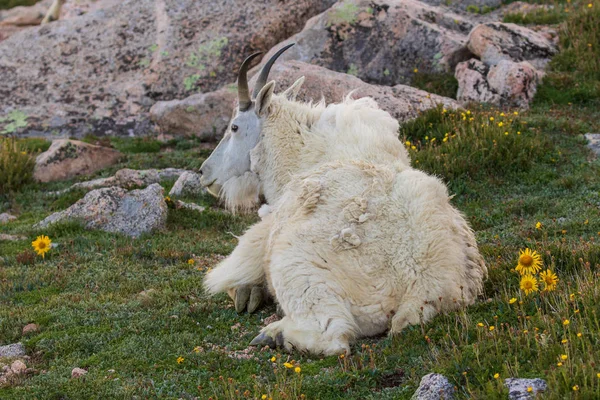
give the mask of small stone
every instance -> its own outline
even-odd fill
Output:
[[[13,221],[17,219],[18,218],[8,213],[3,213],[1,214],[0,215],[0,224],[5,224],[9,222]]]
[[[81,368],[75,368],[72,370],[71,377],[74,378],[78,378],[87,374],[89,372]]]
[[[20,343],[14,343],[16,344],[11,344],[3,346],[0,346],[0,357],[8,358],[21,357],[26,355],[25,347]]]
[[[547,384],[545,380],[539,378],[531,379],[507,378],[504,383],[509,391],[509,400],[524,400],[537,398],[538,393],[546,392],[547,388]],[[532,388],[529,393],[528,388]]]
[[[422,378],[418,388],[411,398],[413,400],[449,400],[454,398],[454,387],[450,383],[446,377],[440,374],[431,373],[426,375]]]
[[[34,323],[30,323],[23,327],[22,332],[23,335],[27,335],[28,334],[37,332],[39,330],[39,326]]]
[[[589,148],[594,152],[596,156],[600,156],[600,134],[596,133],[588,133],[584,135],[588,142],[588,148]]]
[[[175,204],[176,204],[176,208],[181,208],[199,212],[203,212],[205,209],[205,207],[200,206],[194,203],[189,203],[178,200]]]
[[[4,234],[0,234],[0,241],[15,241],[26,240],[26,237],[24,236],[18,235]]]
[[[206,190],[200,182],[201,176],[198,174],[190,171],[186,171],[181,174],[178,179],[173,186],[169,193],[170,196],[181,196],[188,195],[195,196],[200,195],[206,192]]]
[[[16,374],[20,374],[25,372],[27,369],[27,367],[25,363],[21,360],[15,360],[11,365],[10,370],[11,368],[12,373]]]

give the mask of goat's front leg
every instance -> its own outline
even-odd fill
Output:
[[[210,294],[214,294],[226,291],[234,301],[237,312],[246,310],[251,313],[257,310],[269,297],[266,287],[264,264],[267,243],[271,226],[271,218],[266,218],[253,226],[241,237],[238,245],[230,255],[206,275],[203,285]]]
[[[58,20],[60,16],[61,9],[66,0],[54,0],[51,6],[48,10],[46,14],[41,23],[43,25],[50,22]]]

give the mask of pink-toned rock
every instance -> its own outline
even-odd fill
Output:
[[[80,175],[86,175],[115,164],[122,156],[120,152],[110,148],[92,145],[80,141],[63,139],[54,141],[48,150],[37,157],[34,172],[34,178],[40,182],[48,182],[68,179]]]
[[[467,45],[470,51],[475,55],[479,57],[482,62],[489,66],[495,65],[502,60],[508,60],[517,62],[524,61],[529,61],[536,69],[543,69],[553,55],[557,53],[557,47],[543,34],[536,32],[531,29],[510,23],[491,22],[479,25],[471,31]]]
[[[491,68],[478,60],[473,59],[457,65],[455,76],[459,84],[457,99],[463,104],[472,102],[514,106],[527,109],[535,93],[541,74],[527,62],[515,62],[507,60],[501,60]]]
[[[436,7],[417,0],[386,0],[375,2],[368,0],[344,0],[337,3],[321,14],[310,19],[303,30],[276,46],[263,58],[263,63],[283,45],[293,42],[297,44],[281,56],[281,60],[297,60],[321,66],[336,71],[354,75],[367,82],[388,85],[409,84],[415,73],[415,67],[420,72],[448,72],[453,70],[457,63],[466,60],[471,56],[466,47],[467,35],[479,21],[483,23],[484,17],[472,14],[467,17],[455,13],[444,7]]]
[[[39,25],[44,17],[46,12],[52,3],[52,0],[43,0],[31,6],[20,6],[5,10],[0,10],[0,26],[28,26]]]
[[[71,378],[78,378],[87,374],[89,372],[81,368],[74,368],[71,373]]]
[[[39,326],[34,323],[30,323],[23,327],[22,332],[23,335],[28,335],[28,334],[37,332],[39,330]]]
[[[156,103],[150,110],[150,117],[160,128],[162,132],[198,137],[202,140],[214,140],[219,138],[226,129],[230,116],[222,110],[232,110],[237,96],[235,86],[227,86],[214,92],[193,95],[182,100],[165,101]]]
[[[20,374],[25,372],[27,369],[27,367],[25,363],[21,360],[15,360],[11,365],[10,370],[11,368],[12,373],[16,374]]]
[[[18,218],[8,213],[1,213],[0,216],[0,224],[4,224],[8,223],[17,219]]]

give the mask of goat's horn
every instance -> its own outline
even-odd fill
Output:
[[[247,72],[249,65],[253,59],[263,52],[257,52],[247,57],[243,62],[239,70],[238,77],[238,89],[239,111],[245,111],[250,108],[251,104],[251,100],[249,92],[247,76]]]
[[[255,84],[252,97],[255,98],[263,87],[264,87],[267,82],[268,75],[272,66],[279,56],[289,48],[293,46],[296,43],[292,43],[279,50],[276,54],[271,57],[263,67],[257,80]]]

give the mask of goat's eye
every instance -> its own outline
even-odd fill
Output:
[[[235,132],[238,130],[238,126],[234,124],[232,124],[231,129],[234,133]]]

